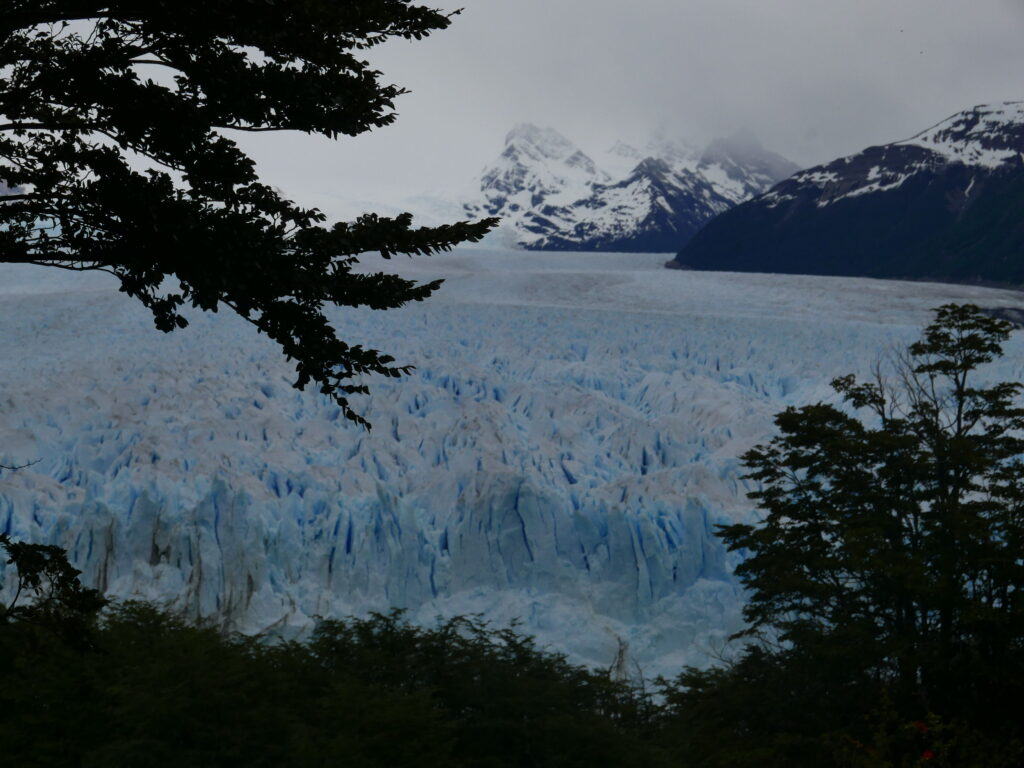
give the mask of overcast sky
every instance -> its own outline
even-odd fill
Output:
[[[871,145],[905,138],[966,107],[985,102],[1024,99],[1024,0],[463,0],[464,10],[450,28],[422,41],[394,41],[368,53],[369,60],[391,81],[413,91],[397,101],[398,121],[392,126],[358,138],[334,142],[306,137],[261,136],[245,140],[269,180],[300,199],[322,204],[323,196],[380,201],[466,188],[474,175],[501,151],[504,134],[521,120],[555,128],[586,150],[606,149],[617,137],[636,142],[658,130],[696,145],[741,130],[752,132],[764,145],[803,165],[815,164]],[[452,10],[461,4],[444,2],[432,5]]]

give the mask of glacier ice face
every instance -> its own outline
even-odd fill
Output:
[[[738,625],[743,596],[732,575],[735,562],[713,535],[714,523],[750,518],[737,456],[770,434],[772,415],[784,406],[826,398],[831,376],[868,367],[880,347],[910,340],[938,303],[963,298],[988,306],[1017,306],[1018,294],[972,287],[848,279],[680,272],[662,269],[659,255],[563,254],[463,250],[432,258],[395,262],[367,259],[365,270],[394,269],[414,279],[447,278],[440,292],[426,303],[388,312],[338,311],[338,326],[346,339],[386,350],[417,370],[405,380],[372,382],[364,411],[375,427],[370,434],[349,425],[327,398],[291,389],[292,371],[273,345],[230,314],[197,315],[188,329],[167,335],[156,332],[145,312],[102,277],[7,266],[0,270],[0,463],[40,462],[0,478],[0,530],[22,539],[64,545],[88,582],[116,595],[165,601],[193,616],[213,617],[232,629],[295,634],[319,617],[406,607],[415,619],[479,611],[499,623],[520,617],[526,630],[580,662],[609,665],[622,638],[647,674],[675,672],[684,663],[702,663]],[[1021,377],[1021,345],[1015,340],[998,376]]]

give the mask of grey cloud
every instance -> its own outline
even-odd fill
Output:
[[[1019,0],[700,0],[465,0],[465,9],[450,29],[422,42],[393,42],[370,57],[389,79],[413,90],[398,103],[399,122],[374,135],[332,143],[300,138],[273,138],[251,144],[267,174],[289,189],[316,189],[371,198],[453,188],[469,180],[499,149],[506,129],[522,120],[553,126],[584,147],[598,149],[620,137],[636,141],[659,128],[698,144],[738,130],[752,131],[766,146],[807,165],[878,143],[903,138],[975,103],[1024,98],[1024,4]]]

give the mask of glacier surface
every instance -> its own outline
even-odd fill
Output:
[[[329,399],[290,388],[294,374],[275,346],[230,313],[194,315],[190,328],[164,336],[144,311],[104,275],[72,275],[24,265],[0,268],[0,464],[39,462],[0,477],[0,530],[17,538],[64,546],[87,582],[117,596],[153,599],[240,631],[297,634],[319,616],[341,616],[402,606],[417,620],[477,611],[500,624],[517,618],[544,643],[586,664],[608,666],[625,643],[632,663],[650,676],[705,662],[739,625],[743,595],[731,573],[736,563],[712,534],[715,523],[751,518],[738,456],[771,434],[772,416],[784,406],[828,398],[833,375],[867,370],[881,349],[910,341],[940,303],[964,299],[990,307],[1019,307],[1018,293],[964,286],[835,278],[663,270],[664,256],[461,250],[427,259],[364,260],[363,268],[447,281],[431,301],[398,310],[336,312],[343,338],[385,350],[417,370],[402,381],[370,380],[372,394],[358,404],[375,426],[369,434],[347,423]],[[995,377],[1024,377],[1021,341],[1013,339]]]

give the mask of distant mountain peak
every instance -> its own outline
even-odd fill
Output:
[[[637,148],[618,139],[608,151],[609,155],[633,158],[639,157],[640,153]]]
[[[1012,101],[989,105],[978,105],[958,113],[907,140],[895,144],[922,147],[938,154],[946,161],[994,168],[1013,160],[1020,155],[1024,142],[1024,101]]]
[[[761,193],[796,167],[758,147],[738,150],[731,144],[712,145],[702,153],[685,143],[663,135],[656,135],[641,148],[618,140],[604,153],[589,155],[556,130],[520,122],[507,134],[502,155],[480,175],[481,202],[466,205],[467,213],[501,216],[504,226],[521,246],[534,249],[581,250],[675,251],[709,218],[754,194]]]
[[[666,159],[657,157],[644,157],[637,165],[634,170],[630,175],[633,176],[645,175],[653,177],[667,176],[672,173],[672,167]]]
[[[578,150],[568,139],[554,129],[546,127],[540,127],[530,123],[519,123],[508,132],[505,138],[506,148],[525,150],[532,156],[538,156],[553,159],[561,159],[571,155]]]

